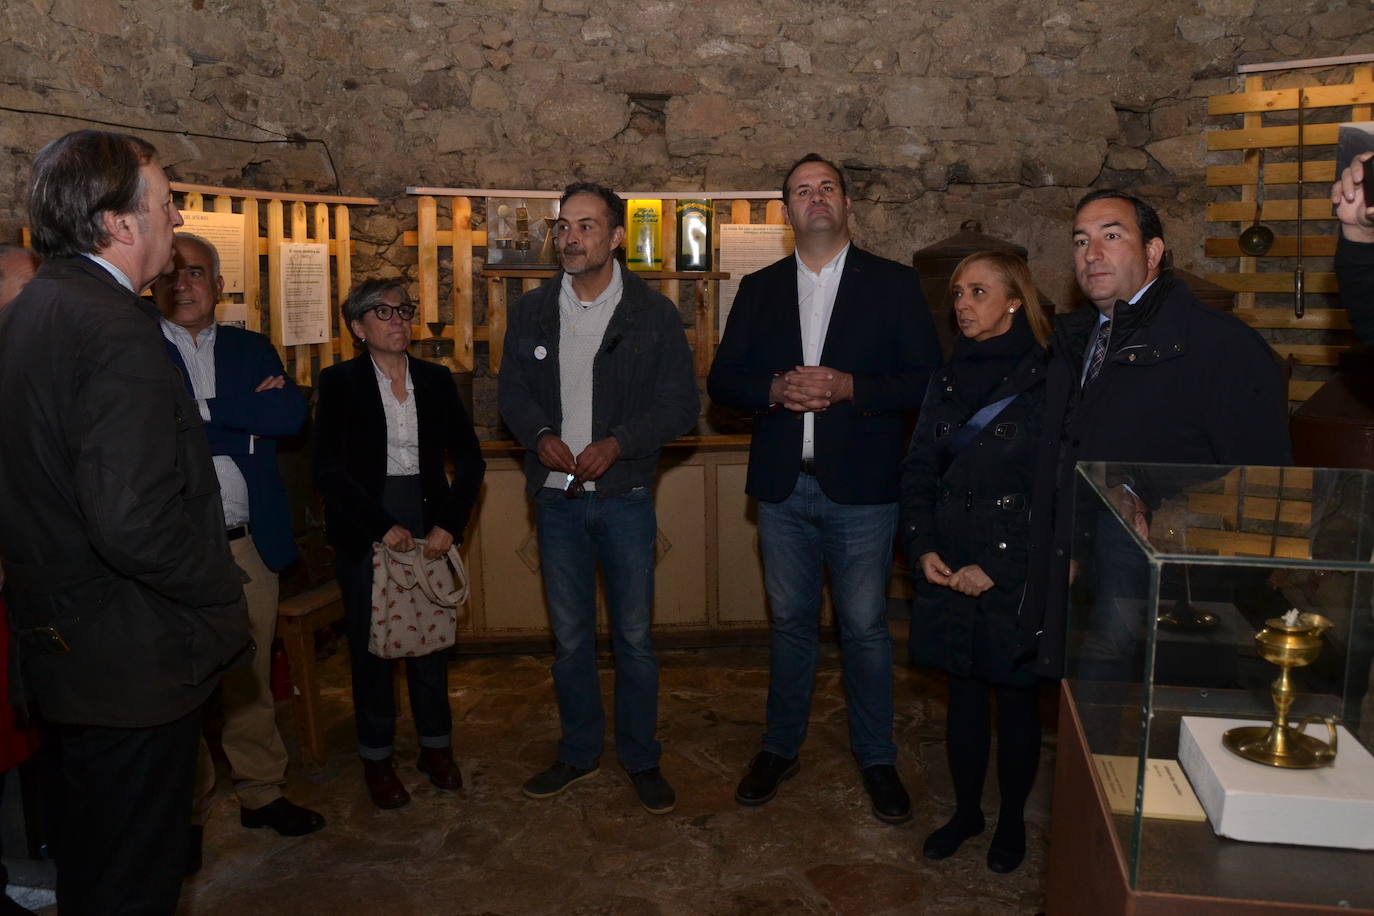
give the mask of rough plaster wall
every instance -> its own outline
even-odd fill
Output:
[[[901,261],[975,217],[987,231],[1027,246],[1042,286],[1063,303],[1070,288],[1067,224],[1073,202],[1088,186],[1119,185],[1144,195],[1160,207],[1177,263],[1200,273],[1215,268],[1202,258],[1202,206],[1215,195],[1203,187],[1205,96],[1239,89],[1235,64],[1374,51],[1374,14],[1367,0],[1161,0],[1150,2],[875,0],[592,3],[587,0],[476,0],[469,2],[258,0],[4,0],[0,18],[0,105],[253,140],[300,136],[327,141],[343,193],[378,196],[385,206],[354,214],[360,254],[354,275],[409,274],[415,256],[400,244],[400,232],[413,225],[414,203],[401,196],[406,185],[556,188],[578,177],[629,187],[750,189],[774,187],[784,164],[813,149],[843,162],[852,173],[856,235],[865,246]],[[250,144],[149,132],[173,177],[202,184],[332,192],[335,179],[320,145]],[[0,110],[0,241],[17,235],[30,159],[40,145],[81,122]],[[478,380],[485,412],[490,388]]]

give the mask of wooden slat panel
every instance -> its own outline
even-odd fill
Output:
[[[438,244],[436,239],[437,229],[437,207],[434,197],[419,197],[417,208],[418,250],[418,278],[421,321],[427,324],[439,322],[438,297]]]
[[[765,206],[765,223],[772,225],[780,225],[784,223],[784,206],[782,200],[769,200]]]
[[[1246,129],[1213,131],[1207,132],[1207,143],[1209,151],[1286,147],[1296,147],[1298,143],[1297,125]],[[1305,124],[1303,131],[1304,143],[1308,146],[1336,145],[1337,141],[1338,124]]]
[[[244,289],[244,301],[247,307],[247,315],[246,326],[248,330],[261,332],[263,328],[261,292],[261,253],[259,249],[259,202],[252,198],[244,198],[242,204],[243,223]]]
[[[1292,308],[1247,308],[1236,310],[1234,314],[1253,327],[1269,329],[1281,328],[1288,329],[1334,329],[1347,330],[1351,327],[1345,309],[1306,309],[1303,318],[1296,318]]]
[[[311,384],[311,363],[312,345],[296,345],[292,349],[294,376],[298,385],[307,386]],[[301,200],[294,200],[291,205],[291,242],[308,242],[308,214],[306,203]]]
[[[1303,256],[1322,257],[1334,256],[1337,241],[1335,236],[1308,236],[1304,234],[1303,241]],[[1205,242],[1205,252],[1208,257],[1218,258],[1227,257],[1246,257],[1240,249],[1237,238],[1207,238]],[[1276,236],[1272,248],[1262,257],[1294,257],[1297,253],[1297,236]]]
[[[1299,365],[1316,366],[1333,366],[1337,365],[1340,353],[1348,349],[1348,347],[1331,345],[1272,343],[1272,348],[1282,357],[1293,356]]]
[[[198,192],[204,194],[232,196],[236,198],[262,200],[295,200],[305,202],[322,202],[361,205],[378,205],[379,199],[370,197],[351,197],[330,195],[286,193],[203,185],[180,182],[170,182],[171,189],[178,192]]]
[[[312,241],[319,242],[329,241],[329,205],[321,202],[313,205],[313,228]],[[316,345],[315,350],[319,358],[319,365],[321,369],[335,362],[335,349],[331,334],[331,339],[328,343]],[[332,316],[329,317],[327,326],[332,328]],[[326,286],[330,281],[326,272]],[[332,301],[328,294],[325,300]]]
[[[564,194],[562,190],[547,191],[523,189],[430,187],[420,186],[408,186],[405,193],[413,196],[428,195],[438,197],[467,197],[471,198],[504,197],[543,199],[558,199]],[[779,191],[694,190],[690,192],[690,197],[717,201],[729,199],[757,200],[776,199],[781,196]],[[632,189],[612,188],[623,199],[659,199],[688,193],[678,189]]]
[[[1206,208],[1206,220],[1211,221],[1219,221],[1250,222],[1254,220],[1255,204],[1244,201],[1209,203]],[[1297,220],[1297,200],[1265,200],[1261,219],[1265,222]],[[1333,219],[1329,198],[1308,198],[1304,200],[1303,215],[1305,219],[1329,220]]]
[[[1273,544],[1270,535],[1189,528],[1185,534],[1190,547],[1206,551],[1213,551],[1222,556],[1278,557],[1292,559],[1310,559],[1310,545],[1306,538],[1280,537]]]
[[[203,212],[203,196],[199,193],[195,192],[191,192],[184,195],[183,202],[180,209],[196,212]]]
[[[1209,97],[1208,110],[1209,115],[1223,115],[1253,112],[1288,111],[1297,109],[1299,88],[1242,93]],[[1341,85],[1305,87],[1304,91],[1304,109],[1336,107],[1374,102],[1374,86],[1345,84]]]
[[[233,212],[233,198],[224,195],[214,196],[213,203],[214,212],[223,213],[229,213]]]
[[[468,245],[478,247],[487,247],[487,232],[483,229],[472,229],[463,230],[468,238]],[[446,229],[437,229],[435,236],[435,243],[441,247],[452,247],[454,243],[453,231]],[[416,230],[406,230],[402,236],[403,244],[413,247],[418,245],[418,234]],[[467,198],[453,198],[453,200],[467,200]],[[470,200],[468,205],[470,213],[471,204]]]
[[[689,343],[693,346],[696,376],[704,378],[708,375],[714,357],[715,347],[715,310],[711,287],[718,287],[719,284],[702,280],[696,282],[696,306],[694,326],[695,335],[689,335]]]
[[[269,278],[268,297],[272,341],[277,347],[284,362],[289,358],[284,346],[284,318],[283,311],[284,279],[282,270],[280,246],[284,239],[284,211],[281,199],[273,199],[268,202],[268,274]]]
[[[1211,187],[1257,185],[1259,169],[1256,163],[1228,166],[1212,166],[1207,169],[1206,185]],[[1298,180],[1297,163],[1273,163],[1265,162],[1263,179],[1266,185],[1287,185],[1296,184]],[[1329,183],[1335,180],[1335,160],[1309,160],[1304,163],[1303,178],[1305,182],[1319,183]]]
[[[1302,402],[1308,400],[1321,388],[1324,383],[1320,381],[1290,380],[1288,388],[1288,400]]]
[[[504,340],[506,325],[506,292],[504,279],[494,278],[488,280],[487,288],[488,300],[488,318],[487,325],[489,337],[489,374],[499,375],[504,346]]]
[[[1214,273],[1205,275],[1207,280],[1237,292],[1269,292],[1278,293],[1293,292],[1293,273],[1284,271],[1259,273]],[[1305,293],[1334,293],[1339,292],[1334,273],[1324,272],[1307,272],[1305,276],[1304,289]]]
[[[731,217],[730,222],[738,224],[748,224],[750,221],[750,202],[745,199],[737,199],[732,202],[730,211]]]
[[[1234,526],[1236,520],[1237,500],[1235,496],[1226,494],[1209,494],[1191,493],[1188,497],[1188,507],[1190,512],[1221,517]],[[1279,520],[1285,524],[1311,525],[1311,503],[1286,499],[1281,502]],[[1267,497],[1247,497],[1244,502],[1245,519],[1268,521],[1274,519],[1275,499]]]
[[[1352,82],[1364,89],[1371,89],[1370,83],[1374,83],[1374,66],[1364,64],[1355,67]],[[1352,108],[1350,121],[1368,121],[1374,113],[1374,97],[1367,97],[1362,100],[1364,104],[1357,104]]]
[[[1258,488],[1272,488],[1278,486],[1281,474],[1285,492],[1289,494],[1288,498],[1292,498],[1294,490],[1299,493],[1310,492],[1313,486],[1313,476],[1312,469],[1304,468],[1283,468],[1251,467],[1245,469],[1247,490]],[[1227,474],[1225,479],[1229,492],[1235,492],[1235,485],[1239,484],[1240,470],[1233,470]]]
[[[450,202],[452,228],[450,235],[455,241],[452,247],[452,294],[451,299],[453,322],[448,330],[454,342],[454,359],[461,368],[471,373],[475,367],[473,316],[473,276],[471,218],[471,203],[467,197],[452,198]]]
[[[352,288],[351,261],[351,236],[350,213],[347,204],[336,204],[334,208],[335,233],[338,252],[335,256],[336,296],[337,303],[340,307]],[[336,313],[332,320],[338,324],[337,340],[340,354],[343,359],[351,359],[356,355],[354,343],[350,330],[345,326],[341,316],[336,308]]]
[[[676,273],[678,265],[677,212],[677,199],[665,198],[661,200],[662,216],[660,234],[662,249],[663,270],[668,274]],[[666,278],[659,282],[659,292],[675,305],[679,304],[680,290],[680,281],[674,278]]]
[[[1258,173],[1261,155],[1259,150],[1247,150],[1242,153],[1242,166],[1254,169]],[[1235,269],[1242,273],[1251,273],[1259,269],[1255,257],[1241,256]],[[1246,92],[1255,92],[1262,91],[1264,84],[1264,78],[1258,74],[1245,77],[1244,86]],[[1247,113],[1242,116],[1243,125],[1247,130],[1261,127],[1263,123],[1262,115],[1258,113]],[[1236,295],[1236,303],[1238,307],[1247,308],[1254,307],[1256,303],[1256,294],[1252,292],[1241,292]],[[1241,200],[1254,205],[1258,198],[1258,188],[1254,186],[1243,186],[1241,190]]]

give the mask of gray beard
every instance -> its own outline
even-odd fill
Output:
[[[563,268],[564,272],[571,276],[579,276],[586,273],[593,272],[602,269],[610,260],[609,254],[602,261],[594,263],[588,260],[584,262],[583,266],[577,269],[571,269],[564,263]]]

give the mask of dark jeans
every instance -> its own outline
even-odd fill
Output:
[[[815,678],[824,565],[829,571],[843,657],[843,672],[848,704],[851,746],[861,768],[897,761],[893,737],[892,648],[886,620],[886,587],[892,560],[897,504],[849,505],[834,502],[824,495],[815,477],[800,473],[793,494],[779,503],[759,502],[758,527],[772,621],[770,679],[763,749],[788,759],[795,757],[805,739]]]
[[[557,650],[552,671],[559,706],[562,735],[557,759],[585,770],[597,766],[604,740],[605,720],[596,657],[596,567],[599,562],[603,572],[615,660],[615,740],[619,763],[633,774],[658,766],[662,748],[655,738],[657,723],[658,666],[651,638],[651,615],[654,592],[654,549],[657,531],[652,492],[647,488],[636,488],[625,494],[603,498],[591,493],[568,500],[561,491],[545,487],[535,496],[542,577]]]
[[[371,611],[373,560],[371,551],[361,556],[338,559],[336,569],[344,604],[352,667],[352,689],[360,756],[369,760],[383,760],[392,756],[397,712],[393,687],[394,660],[381,658],[368,651]],[[420,747],[435,748],[451,746],[452,718],[447,689],[448,651],[440,651],[425,656],[404,659],[410,703]],[[415,477],[388,477],[383,502],[386,509],[417,538],[424,536],[419,478]]]
[[[54,842],[57,870],[57,904],[63,916],[130,914],[170,914],[175,911],[185,868],[195,766],[201,728],[201,709],[170,723],[150,728],[116,728],[96,726],[54,725],[46,737],[57,743],[63,811]]]

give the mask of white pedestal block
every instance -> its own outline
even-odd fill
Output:
[[[1362,849],[1374,849],[1374,759],[1343,726],[1338,726],[1338,753],[1333,766],[1318,769],[1300,770],[1272,767],[1243,759],[1222,746],[1222,735],[1232,727],[1264,725],[1261,720],[1185,716],[1181,721],[1178,757],[1217,835],[1248,841]],[[1326,741],[1329,734],[1324,722],[1310,725],[1306,733]]]

